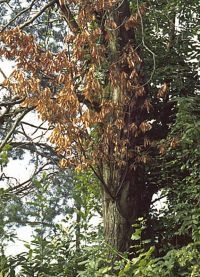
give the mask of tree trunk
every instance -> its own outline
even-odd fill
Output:
[[[110,93],[110,100],[115,107],[112,114],[107,118],[108,124],[107,130],[104,134],[102,150],[106,155],[101,162],[102,168],[103,190],[103,214],[105,239],[110,246],[121,252],[128,251],[131,245],[131,235],[133,232],[133,225],[139,217],[144,217],[148,214],[153,193],[147,186],[144,175],[144,164],[137,161],[137,152],[141,145],[144,145],[145,131],[140,129],[140,125],[146,121],[148,113],[144,108],[147,102],[148,91],[141,58],[138,52],[138,47],[136,47],[134,28],[126,28],[124,23],[131,15],[130,5],[129,1],[125,0],[120,4],[116,8],[110,15],[118,27],[111,29],[112,41],[111,39],[107,46],[110,51],[110,62],[116,65],[110,72],[116,76],[116,88],[114,84]],[[116,125],[116,118],[120,119],[124,124],[118,132],[111,128]],[[121,61],[124,56],[128,57],[122,63]],[[136,16],[141,17],[141,9]],[[120,161],[122,161],[121,166],[118,158],[121,154]],[[118,143],[114,142],[118,135]],[[127,80],[121,77],[126,75]],[[122,81],[118,82],[118,80],[124,80],[124,84]],[[121,142],[122,147],[118,147]],[[137,129],[134,134],[134,128]],[[123,153],[125,148],[126,154]],[[134,77],[130,77],[132,73]],[[130,84],[130,88],[127,84]]]
[[[118,251],[123,253],[124,252],[129,251],[132,244],[131,236],[133,232],[133,225],[139,217],[146,217],[149,213],[150,206],[153,193],[150,189],[146,187],[144,182],[142,178],[140,178],[140,174],[144,174],[143,169],[141,168],[137,170],[134,169],[127,171],[126,177],[123,182],[119,185],[116,184],[115,187],[111,183],[109,187],[112,188],[112,195],[116,195],[115,199],[108,193],[103,189],[103,211],[104,233],[106,242],[112,247]],[[109,175],[108,168],[104,177],[107,178]],[[123,179],[118,177],[119,179]]]
[[[123,217],[119,211],[117,206],[117,202],[112,200],[106,193],[104,193],[103,198],[103,211],[104,231],[105,239],[108,244],[116,249],[121,252],[124,252],[128,250],[131,244],[130,237],[132,232],[132,228],[131,223],[127,219]]]

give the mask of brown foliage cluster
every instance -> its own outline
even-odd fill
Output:
[[[96,5],[89,5],[89,1],[81,1],[82,7],[77,15],[77,20],[80,30],[76,33],[71,33],[65,38],[63,51],[55,53],[41,49],[36,43],[33,36],[28,34],[17,28],[2,32],[0,36],[1,45],[0,50],[0,55],[10,59],[15,59],[18,67],[4,83],[13,93],[25,98],[24,106],[34,106],[43,120],[47,120],[54,128],[49,141],[57,146],[57,151],[65,155],[66,159],[61,162],[62,167],[72,163],[79,168],[90,165],[105,163],[124,167],[129,160],[146,162],[148,157],[144,150],[149,148],[150,143],[146,134],[152,127],[143,115],[148,113],[151,109],[151,105],[144,87],[140,79],[139,72],[142,62],[132,42],[127,42],[123,49],[119,49],[119,27],[112,14],[106,17],[110,9],[119,1],[96,1]],[[146,7],[142,6],[136,15],[132,15],[122,23],[127,31],[139,23],[139,16],[144,13]],[[99,23],[96,17],[96,11],[104,11],[104,15]],[[74,4],[80,4],[79,1],[70,1]]]

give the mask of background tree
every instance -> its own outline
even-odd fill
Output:
[[[78,264],[86,260],[89,255],[88,247],[96,247],[98,238],[102,236],[102,230],[96,221],[96,229],[92,225],[92,220],[98,216],[100,206],[99,199],[98,187],[91,172],[76,175],[69,171],[63,175],[62,172],[56,176],[43,174],[42,178],[33,180],[34,185],[31,194],[22,198],[18,195],[13,196],[2,190],[1,199],[2,206],[0,207],[2,216],[1,227],[1,242],[0,273],[11,276],[15,271],[16,276],[77,276],[79,270],[84,270],[85,264]],[[7,247],[12,242],[17,242],[17,229],[21,227],[31,227],[32,232],[29,243],[25,239],[20,243],[24,244],[26,251],[7,255]]]
[[[164,161],[159,177],[169,185],[163,188],[162,194],[165,198],[166,205],[160,210],[158,214],[154,212],[153,217],[155,238],[154,245],[155,247],[154,256],[151,247],[146,249],[144,240],[143,246],[139,248],[137,257],[128,262],[118,276],[199,276],[200,245],[199,234],[199,218],[200,214],[199,197],[199,183],[200,179],[199,172],[199,142],[198,144],[200,118],[199,117],[199,96],[183,99],[179,99],[177,117],[176,121],[168,138],[169,145],[165,145],[167,153],[163,157]],[[132,238],[137,240],[141,232],[141,228],[137,227],[137,231]]]
[[[102,190],[104,229],[107,242],[123,252],[129,249],[131,242],[132,224],[140,217],[149,217],[152,196],[167,185],[158,179],[160,167],[159,151],[162,152],[162,145],[158,150],[157,143],[166,138],[175,119],[177,97],[197,94],[197,61],[190,59],[197,55],[198,47],[196,40],[196,15],[197,1],[184,2],[166,1],[159,5],[156,1],[139,2],[125,0],[121,1],[53,1],[33,1],[25,8],[18,11],[14,8],[11,14],[12,19],[2,27],[0,52],[5,58],[16,59],[17,68],[4,83],[4,87],[23,100],[21,107],[35,108],[39,113],[42,120],[47,120],[53,128],[50,140],[57,148],[57,153],[65,157],[60,163],[62,167],[75,166],[78,171],[90,166],[99,179]],[[56,36],[59,24],[62,24],[60,42],[56,47],[52,47],[50,37]],[[2,2],[3,8],[7,9],[8,3]],[[150,231],[147,227],[147,236]],[[32,14],[32,9],[37,10]],[[63,19],[59,18],[62,13]],[[186,39],[188,44],[183,43]]]

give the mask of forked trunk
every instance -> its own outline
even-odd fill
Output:
[[[105,239],[108,244],[115,249],[120,252],[124,252],[129,251],[132,244],[131,236],[133,232],[133,225],[139,217],[145,217],[149,212],[153,191],[147,190],[144,183],[142,182],[141,178],[138,178],[138,172],[134,170],[128,172],[123,184],[119,185],[115,184],[115,187],[113,187],[113,183],[110,187],[112,187],[112,194],[117,196],[114,200],[107,192],[103,191],[103,210],[104,232]],[[106,177],[109,175],[107,171]]]
[[[131,240],[130,239],[132,231],[132,229],[131,222],[122,216],[119,211],[117,206],[117,202],[113,200],[104,194],[103,204],[103,208],[104,212],[103,214],[105,239],[108,244],[116,249],[121,252],[124,252],[128,250],[131,244]]]

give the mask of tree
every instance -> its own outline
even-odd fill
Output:
[[[168,148],[165,158],[166,160],[163,173],[166,176],[170,171],[169,184],[166,191],[168,195],[168,207],[166,211],[169,215],[163,217],[168,218],[169,224],[169,231],[168,235],[165,235],[165,239],[174,247],[174,245],[178,248],[192,242],[199,242],[200,237],[199,234],[199,218],[200,214],[199,205],[199,182],[200,178],[199,171],[199,156],[200,152],[198,140],[200,129],[199,130],[200,118],[198,112],[200,105],[199,100],[199,96],[194,97],[190,97],[186,99],[180,99],[176,122],[172,128],[171,137],[171,147]],[[175,142],[176,147],[173,146]]]
[[[143,245],[139,248],[137,257],[128,262],[118,275],[121,276],[187,276],[199,276],[200,246],[199,220],[200,214],[199,196],[200,190],[199,183],[200,179],[199,170],[199,160],[200,150],[198,141],[200,129],[199,128],[200,121],[199,110],[200,98],[198,96],[185,99],[179,99],[178,104],[177,118],[168,137],[168,141],[169,145],[164,145],[167,153],[162,157],[164,159],[160,174],[160,178],[169,184],[163,190],[163,194],[167,203],[166,207],[161,210],[157,218],[154,212],[155,225],[153,229],[155,233],[155,238],[154,245],[157,251],[153,251],[152,247],[145,249],[145,241],[139,241]],[[140,234],[141,230],[138,226],[132,239],[141,239]]]
[[[70,170],[55,175],[44,174],[40,179],[40,175],[33,181],[34,185],[30,195],[23,198],[19,195],[8,194],[7,190],[2,190],[0,195],[1,203],[0,210],[2,215],[0,225],[1,248],[0,259],[0,273],[4,274],[9,273],[12,277],[13,271],[18,276],[33,276],[37,275],[46,276],[77,276],[77,272],[84,269],[85,265],[78,263],[84,261],[90,253],[86,248],[91,246],[96,247],[98,237],[100,237],[101,232],[98,227],[95,230],[91,225],[91,220],[100,210],[98,187],[91,172],[80,174],[75,174]],[[7,245],[11,242],[16,242],[18,238],[16,233],[17,229],[22,226],[31,227],[32,233],[29,243],[23,238],[23,243],[26,249],[23,253],[15,253],[7,254]]]
[[[149,217],[152,196],[166,185],[158,181],[159,167],[159,155],[158,142],[166,138],[175,119],[177,97],[196,94],[197,81],[196,60],[190,60],[198,51],[198,46],[195,40],[196,30],[196,13],[192,14],[198,5],[197,1],[163,1],[160,5],[155,1],[138,2],[125,0],[121,1],[63,1],[33,1],[25,8],[20,10],[14,9],[12,19],[2,27],[0,37],[1,43],[0,54],[8,59],[15,59],[17,68],[2,85],[22,100],[21,107],[37,110],[42,120],[47,120],[53,129],[50,141],[56,146],[57,152],[64,157],[59,164],[63,167],[72,166],[79,170],[90,167],[98,178],[102,191],[104,229],[106,241],[121,252],[128,250],[131,244],[132,225],[140,217]],[[62,20],[58,45],[52,45],[51,40],[54,34],[58,38],[57,25]],[[21,1],[14,3],[21,8]],[[37,9],[33,16],[31,13],[32,9]],[[1,2],[5,10],[7,3]],[[181,43],[185,40],[189,41],[187,45]],[[61,12],[63,19],[59,18]]]

